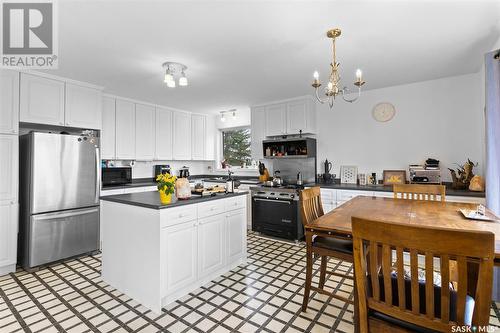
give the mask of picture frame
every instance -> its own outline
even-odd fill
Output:
[[[406,170],[384,170],[383,173],[383,185],[406,184]]]
[[[341,166],[341,183],[346,184],[357,184],[358,174],[357,170],[357,166]]]

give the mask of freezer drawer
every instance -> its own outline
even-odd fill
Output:
[[[23,267],[30,268],[74,256],[94,251],[99,248],[99,207],[93,207],[84,209],[71,210],[46,214],[32,215],[29,222],[29,230],[28,235],[27,258],[24,258]]]

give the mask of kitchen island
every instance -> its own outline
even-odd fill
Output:
[[[101,197],[102,251],[102,277],[104,281],[156,313],[161,313],[161,308],[174,301],[241,264],[246,263],[246,218],[247,192],[220,194],[210,197],[194,197],[188,200],[173,200],[171,204],[161,205],[158,192],[142,192]]]

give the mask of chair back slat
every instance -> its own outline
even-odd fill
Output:
[[[448,255],[441,255],[440,258],[441,287],[441,320],[444,324],[449,322],[449,318],[450,294],[447,288],[443,288],[443,286],[449,286],[450,282],[450,274],[449,259]]]
[[[375,242],[371,242],[370,247],[369,253],[370,259],[370,267],[371,285],[371,289],[373,293],[373,296],[376,301],[380,301],[380,291],[378,277],[378,270],[379,266],[378,261],[378,244]]]
[[[406,295],[404,278],[404,274],[397,274],[398,297],[399,308],[402,310],[405,310],[407,305],[406,304]],[[399,272],[403,272],[404,270],[404,261],[403,248],[401,247],[397,247],[396,250],[396,255],[397,271]]]
[[[467,261],[464,255],[457,258],[458,278],[457,304],[457,322],[462,323],[464,319],[465,309],[467,290]]]
[[[426,314],[429,319],[434,319],[434,266],[433,268],[434,260],[434,255],[430,252],[425,252],[425,276],[426,281],[425,288],[426,310]]]
[[[415,315],[419,314],[420,305],[419,288],[418,279],[411,279],[412,311]],[[413,249],[410,252],[410,259],[411,277],[418,277],[418,254],[417,250]]]
[[[443,228],[374,221],[352,217],[352,224],[354,243],[354,256],[356,285],[359,293],[360,332],[369,332],[368,317],[371,309],[398,319],[423,327],[442,332],[450,332],[450,325],[461,325],[470,324],[470,317],[465,313],[468,308],[468,287],[475,287],[476,296],[472,322],[477,325],[489,325],[489,306],[491,302],[492,278],[486,275],[492,274],[494,255],[494,233],[482,231],[462,231]],[[459,271],[456,279],[457,291],[451,289],[450,259]],[[468,267],[471,263],[479,265],[477,281],[472,282],[468,273]],[[441,270],[441,285],[435,285],[434,273]],[[405,269],[409,263],[409,269]]]
[[[390,246],[386,244],[382,244],[382,271],[383,275],[384,287],[385,302],[388,306],[392,306],[392,293],[391,272],[391,263],[392,259]]]
[[[394,184],[393,187],[394,198],[397,199],[415,200],[426,201],[437,201],[439,200],[443,202],[445,201],[445,194],[446,188],[444,185],[426,184]]]
[[[303,225],[305,226],[323,215],[324,215],[321,199],[320,187],[314,187],[300,191],[300,208],[302,220]]]

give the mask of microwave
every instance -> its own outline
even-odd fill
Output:
[[[108,186],[121,185],[130,184],[132,181],[132,167],[111,167],[109,168],[102,168],[101,178],[103,187]]]

